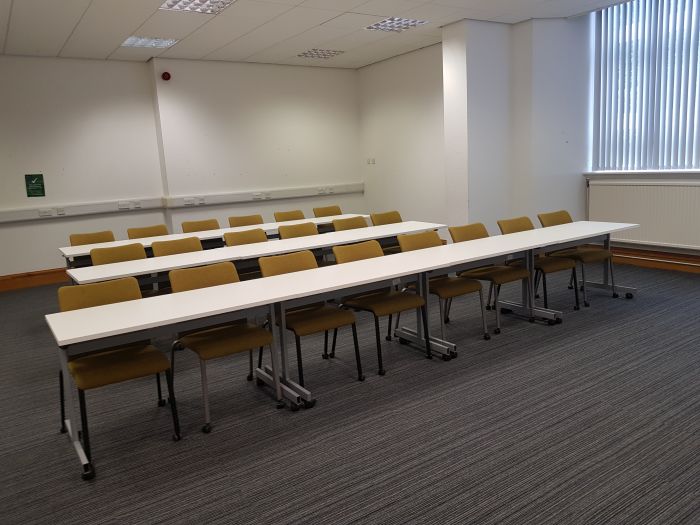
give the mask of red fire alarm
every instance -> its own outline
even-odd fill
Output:
[[[171,75],[168,71],[162,73],[161,78],[165,81],[167,81],[171,79]]]

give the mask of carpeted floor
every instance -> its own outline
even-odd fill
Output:
[[[356,382],[350,330],[340,332],[337,359],[321,360],[322,337],[304,338],[305,378],[319,401],[315,408],[294,413],[275,409],[269,393],[246,381],[247,355],[225,359],[209,367],[213,432],[201,434],[202,416],[198,365],[193,353],[179,353],[176,388],[183,433],[182,442],[172,442],[169,410],[157,407],[152,377],[87,393],[97,478],[89,483],[80,480],[80,464],[66,437],[58,433],[57,350],[42,316],[57,311],[55,286],[0,294],[0,404],[3,426],[0,442],[0,523],[354,523],[557,524],[583,523],[700,524],[700,276],[619,266],[617,281],[639,287],[635,300],[613,299],[599,292],[591,292],[591,307],[574,313],[565,276],[550,278],[550,307],[566,310],[563,324],[551,327],[504,316],[503,334],[482,341],[475,296],[456,300],[447,335],[459,344],[459,357],[453,361],[426,360],[418,349],[385,342],[386,377],[377,377],[372,318],[360,314],[360,342],[367,381]],[[432,324],[437,329],[436,307]]]

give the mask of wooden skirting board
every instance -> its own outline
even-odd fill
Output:
[[[68,283],[69,279],[64,268],[51,269],[3,276],[0,276],[0,292],[41,286],[51,284]]]

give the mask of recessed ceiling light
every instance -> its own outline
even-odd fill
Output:
[[[176,11],[197,13],[217,15],[236,0],[166,0],[158,9]]]
[[[344,53],[344,51],[337,50],[333,50],[319,49],[313,48],[297,55],[299,57],[307,58],[311,58],[328,59],[338,55]]]
[[[176,39],[168,39],[134,36],[130,36],[120,45],[123,47],[146,48],[168,48],[179,41]]]
[[[374,30],[400,32],[429,22],[425,20],[408,19],[397,17],[391,17],[366,27],[367,30]]]

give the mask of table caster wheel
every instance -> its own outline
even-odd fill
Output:
[[[89,480],[94,479],[95,475],[95,471],[94,468],[91,463],[86,463],[88,464],[83,465],[83,472],[81,476],[83,480]]]
[[[386,370],[382,369],[379,369],[378,371],[378,375],[383,376],[386,374]]]
[[[392,337],[390,336],[386,336],[385,339],[387,341],[392,341]]]
[[[365,376],[363,375],[359,376],[358,377],[358,381],[365,381]]]
[[[504,314],[509,314],[513,311],[507,308],[501,308],[501,313]]]
[[[563,320],[562,318],[557,317],[555,321],[557,325],[558,324],[562,324]]]
[[[535,318],[533,317],[531,317],[527,320],[531,323],[534,323],[535,322]]]
[[[625,298],[628,299],[632,299],[634,296],[634,294],[629,292],[628,291],[625,295]]]
[[[329,356],[331,359],[335,358],[335,352],[333,352],[329,354]]]
[[[485,310],[489,311],[493,308],[489,305],[486,305],[485,308]]]
[[[252,381],[253,379],[253,374],[248,374],[246,377],[247,381]]]
[[[261,387],[266,384],[265,383],[262,379],[258,378],[256,378],[256,385],[259,387]]]
[[[584,303],[585,308],[586,307],[590,307],[590,303],[586,301]]]
[[[556,323],[557,322],[553,319],[548,319],[547,322],[548,325],[551,326],[555,325]]]
[[[535,294],[535,298],[538,299],[540,298],[540,295],[539,294]]]
[[[450,319],[449,317],[445,317],[444,322],[445,324],[449,324],[450,323]]]
[[[181,435],[178,433],[174,433],[172,436],[173,441],[176,442],[177,442],[181,440]]]
[[[495,330],[494,328],[494,334],[498,335],[499,334],[501,333],[501,329],[500,328],[496,328]]]
[[[276,404],[276,409],[280,410],[286,407],[286,403],[285,405],[284,401],[277,401]]]
[[[60,431],[61,434],[63,434],[67,433],[67,427],[64,425],[62,425],[59,431]]]
[[[166,405],[166,401],[164,399],[160,399],[157,404],[160,407],[162,407]]]
[[[202,432],[206,434],[208,434],[211,432],[212,428],[210,423],[206,423],[201,429]]]
[[[442,355],[441,357],[443,361],[448,361],[452,358],[450,356],[446,355]]]
[[[329,359],[329,355],[327,354],[322,354],[322,359],[327,360]]]
[[[574,306],[574,311],[576,311],[580,310],[580,307],[578,306]]]
[[[491,338],[490,334],[486,333],[483,334],[483,339],[486,340],[490,340]]]
[[[291,402],[290,405],[290,410],[293,412],[297,412],[300,408],[300,404],[299,404],[295,402]]]
[[[619,298],[619,294],[617,293],[613,293],[612,296],[614,298]]]
[[[399,342],[401,345],[405,345],[409,343],[408,342],[407,340],[403,338],[399,338]]]
[[[568,288],[569,290],[573,290],[574,287],[571,285],[569,285]]]
[[[433,355],[431,354],[426,354],[426,359],[432,359],[433,357]]]
[[[316,399],[313,399],[309,401],[305,400],[303,400],[303,405],[305,409],[309,409],[314,407],[316,403]]]

